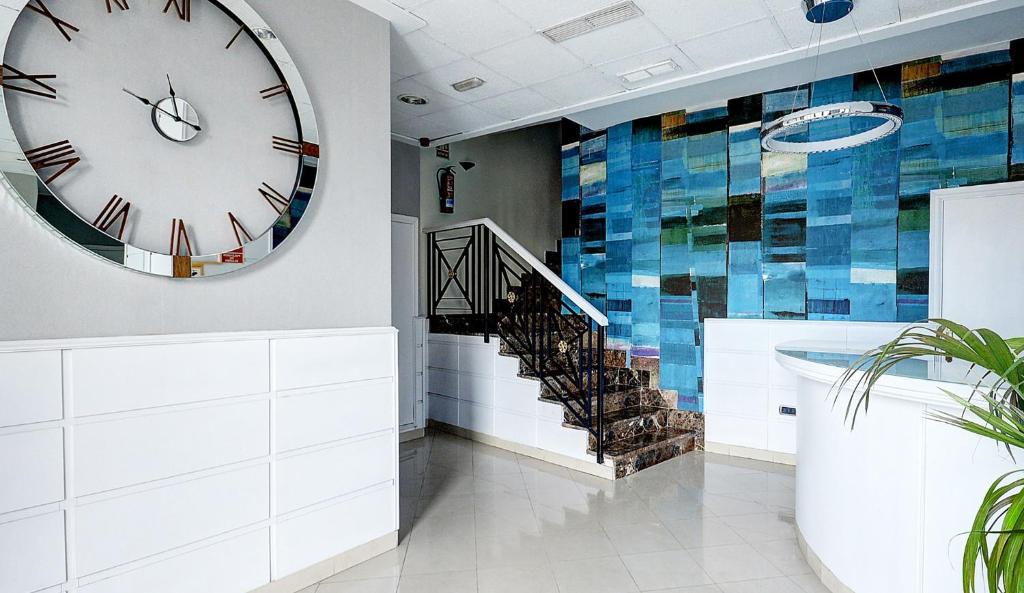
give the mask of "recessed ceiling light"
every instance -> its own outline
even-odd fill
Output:
[[[410,105],[419,106],[425,105],[429,103],[428,99],[419,96],[411,95],[402,95],[398,97],[398,100],[402,102]]]
[[[451,85],[457,92],[465,92],[483,86],[487,82],[478,77],[474,77],[458,82]]]
[[[619,78],[625,82],[634,84],[647,79],[666,75],[675,72],[681,68],[674,60],[669,59],[664,61],[638,68],[637,69],[619,74]]]

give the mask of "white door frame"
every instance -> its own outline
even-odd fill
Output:
[[[417,318],[414,322],[414,337],[417,341],[416,348],[417,354],[411,362],[415,365],[417,376],[414,385],[416,399],[414,405],[414,426],[403,425],[402,429],[406,431],[423,429],[425,425],[426,412],[425,407],[425,387],[426,375],[422,372],[425,367],[426,354],[425,350],[426,336],[419,331],[420,322]],[[419,254],[420,220],[415,217],[392,213],[391,222],[411,226],[416,238],[413,249],[414,272],[413,287],[414,293],[413,298],[416,308],[413,315],[418,314],[420,303],[420,275]],[[399,373],[403,370],[399,366]],[[396,381],[401,380],[397,376]]]

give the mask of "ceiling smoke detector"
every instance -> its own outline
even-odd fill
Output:
[[[417,106],[421,106],[425,105],[429,103],[428,99],[419,96],[406,94],[408,95],[400,95],[397,100],[407,104]]]
[[[457,82],[451,85],[457,92],[466,92],[480,87],[484,85],[486,81],[478,77],[473,77],[471,78]]]
[[[540,32],[554,43],[562,43],[568,40],[594,31],[621,23],[643,15],[642,10],[632,1],[625,1],[551,27]]]
[[[672,59],[668,59],[657,63],[641,67],[634,70],[618,74],[618,76],[624,83],[634,84],[649,79],[666,75],[679,70],[680,66]]]

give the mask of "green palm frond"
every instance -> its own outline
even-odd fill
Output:
[[[948,361],[959,360],[970,364],[970,370],[979,374],[968,398],[943,390],[946,396],[964,409],[961,414],[931,412],[929,418],[1000,443],[1013,455],[1014,448],[1024,448],[1024,407],[1020,396],[1024,391],[1024,338],[1005,339],[989,329],[972,330],[948,320],[934,319],[927,325],[916,325],[906,329],[890,342],[867,352],[846,369],[833,387],[833,404],[837,405],[842,394],[850,395],[845,407],[844,419],[854,428],[858,414],[868,412],[872,390],[879,380],[900,363],[922,357],[940,357]],[[965,593],[977,593],[978,565],[983,569],[986,593],[1024,593],[1024,469],[1004,475],[994,482],[984,497],[968,535],[963,558],[963,589]]]

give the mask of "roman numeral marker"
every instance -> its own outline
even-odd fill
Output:
[[[128,10],[131,8],[128,4],[127,0],[106,0],[106,7],[108,14],[112,13],[114,5],[122,11]]]
[[[231,39],[225,47],[226,50],[231,48],[236,41],[245,30],[246,28],[243,24],[238,30]]]
[[[273,136],[273,148],[280,151],[297,156],[307,156],[319,158],[320,154],[320,145],[306,142],[301,142],[277,136]]]
[[[172,224],[170,246],[170,255],[175,256],[185,255],[191,257],[193,254],[192,248],[184,221],[176,218],[172,220]],[[182,246],[187,250],[182,255],[181,251]]]
[[[173,5],[177,14],[182,21],[189,22],[191,21],[191,0],[180,0],[168,0],[162,12],[166,14]]]
[[[289,91],[289,87],[284,83],[278,85],[267,88],[260,91],[261,96],[265,100],[287,93]]]
[[[26,8],[35,12],[51,20],[66,40],[71,43],[72,38],[68,31],[80,32],[79,28],[55,16],[46,6],[42,0],[35,0],[35,6],[31,1],[27,4]]]
[[[253,237],[244,227],[234,214],[228,211],[228,216],[238,244],[241,248],[245,243],[253,241]],[[244,236],[245,241],[242,240]]]
[[[297,141],[275,136],[273,138],[273,147],[277,150],[298,156],[302,156],[302,143]]]
[[[264,198],[279,214],[283,215],[288,209],[290,201],[279,192],[264,182],[259,190],[260,193]]]
[[[67,139],[62,141],[26,151],[25,154],[29,162],[36,171],[56,167],[61,168],[44,181],[50,183],[82,161],[71,144]]]
[[[43,74],[35,75],[27,74],[7,64],[3,64],[0,70],[0,86],[7,89],[45,98],[53,99],[57,99],[57,90],[43,81],[56,79],[56,75],[50,74]],[[19,82],[26,82],[34,87],[19,86],[10,83]],[[8,71],[14,74],[7,74]]]
[[[113,225],[118,222],[120,223],[119,229],[116,237],[119,241],[123,240],[123,236],[128,222],[131,207],[131,203],[123,200],[115,194],[101,212],[93,223],[93,226],[104,232],[108,232]]]

